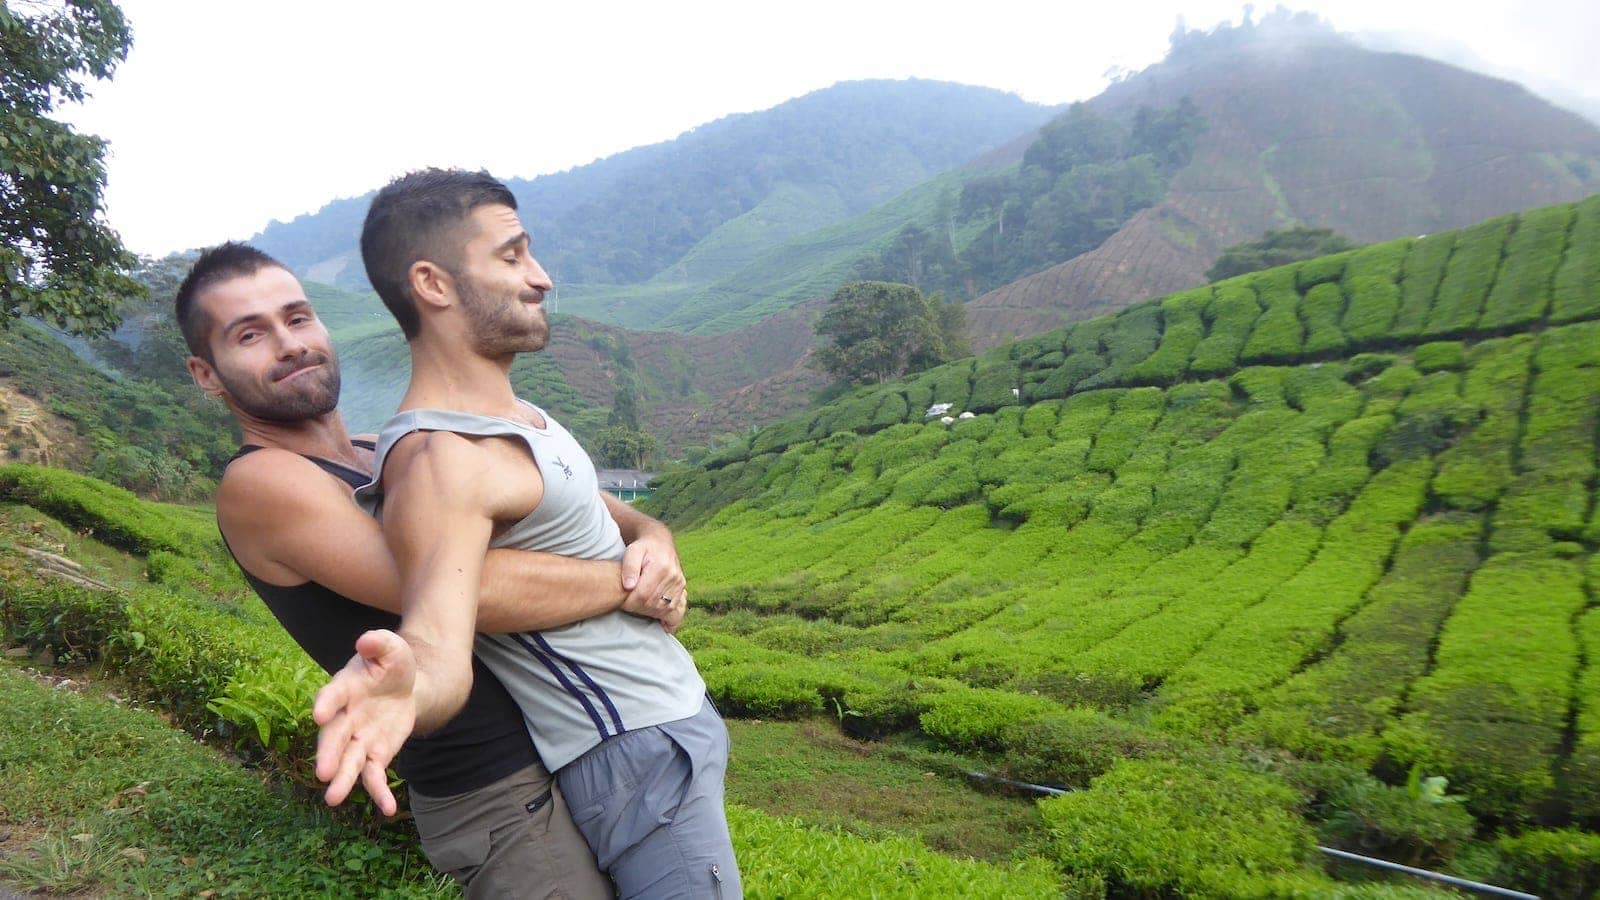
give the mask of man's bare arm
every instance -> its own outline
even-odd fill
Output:
[[[471,684],[471,654],[483,564],[493,532],[495,507],[484,473],[486,466],[486,451],[466,438],[446,432],[416,433],[400,440],[389,454],[384,474],[385,504],[383,531],[401,577],[401,636],[414,651],[417,669],[415,689],[416,727],[425,732],[445,724],[463,706]]]
[[[285,451],[265,450],[236,461],[220,487],[217,499],[219,524],[239,557],[259,577],[288,584],[308,579],[363,604],[397,614],[400,610],[400,578],[379,524],[352,503],[346,490],[304,459]],[[486,556],[478,610],[478,630],[493,633],[540,630],[569,624],[620,608],[627,592],[622,588],[622,567],[616,562],[578,559],[540,552],[495,549]]]

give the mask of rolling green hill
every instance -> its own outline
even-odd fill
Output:
[[[675,523],[702,619],[687,639],[720,705],[754,716],[837,715],[847,730],[986,754],[1012,776],[1079,789],[1041,808],[1061,837],[1051,852],[1068,870],[1092,869],[1130,890],[1232,895],[1285,893],[1260,879],[1300,872],[1311,832],[1331,841],[1362,820],[1367,849],[1481,873],[1495,866],[1459,849],[1472,840],[1553,841],[1540,827],[1600,828],[1600,565],[1595,463],[1600,416],[1600,196],[1273,270],[1154,300],[934,370],[915,380],[863,390],[723,448],[702,466],[665,475],[649,505]],[[1375,810],[1406,795],[1406,773],[1446,777],[1472,819],[1447,824],[1442,800],[1404,825]],[[934,402],[979,413],[970,419],[922,422]],[[1194,820],[1145,819],[1183,807]],[[1188,850],[1216,866],[1185,863]]]

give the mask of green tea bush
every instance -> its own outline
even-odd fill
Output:
[[[870,424],[874,428],[881,428],[907,421],[914,415],[920,417],[926,409],[909,409],[905,393],[891,392],[886,393],[874,412]]]
[[[1554,282],[1551,321],[1568,322],[1600,316],[1600,197],[1591,197],[1576,206],[1570,239]]]
[[[1426,374],[1447,370],[1458,370],[1463,368],[1465,355],[1462,343],[1458,341],[1438,341],[1419,345],[1414,352],[1414,362],[1419,372]]]
[[[1122,382],[1129,370],[1156,351],[1161,334],[1161,307],[1154,303],[1144,303],[1126,309],[1114,318],[1114,325],[1103,337],[1107,363],[1104,369],[1084,379],[1076,386],[1076,390],[1088,390],[1116,385]]]
[[[1464,591],[1468,577],[1477,565],[1481,527],[1478,519],[1442,519],[1416,522],[1403,539],[1388,570],[1368,594],[1365,606],[1339,626],[1343,640],[1331,654],[1307,667],[1261,698],[1259,711],[1241,729],[1242,733],[1263,743],[1310,757],[1345,760],[1363,766],[1374,764],[1382,750],[1379,734],[1400,708],[1402,693],[1427,669],[1429,643]]]
[[[208,513],[142,500],[130,492],[86,476],[60,470],[23,464],[0,465],[0,496],[31,506],[75,527],[91,531],[96,538],[115,547],[141,554],[162,550],[209,559],[226,559],[213,521]]]
[[[1590,608],[1579,621],[1577,632],[1586,665],[1575,688],[1574,707],[1577,713],[1574,746],[1564,768],[1574,815],[1581,820],[1591,823],[1600,823],[1600,610]],[[1600,580],[1600,557],[1591,557],[1586,580],[1591,594]]]
[[[1287,776],[1291,781],[1310,788],[1315,797],[1312,812],[1322,841],[1340,849],[1416,867],[1438,869],[1451,862],[1459,848],[1474,837],[1475,823],[1458,798],[1427,786],[1437,784],[1415,770],[1406,786],[1389,786],[1361,770],[1330,764],[1306,764]]]
[[[1570,622],[1586,602],[1580,569],[1570,561],[1511,553],[1492,557],[1473,574],[1469,589],[1440,630],[1433,671],[1415,685],[1407,704],[1412,711],[1384,735],[1388,751],[1404,767],[1419,763],[1426,771],[1446,773],[1462,788],[1474,813],[1512,819],[1530,818],[1555,795],[1552,762],[1565,729],[1568,704],[1577,668],[1577,649]]]
[[[1003,771],[1011,778],[1031,782],[1087,788],[1093,779],[1103,775],[1122,760],[1169,753],[1177,744],[1172,738],[1113,719],[1095,710],[1079,708],[1011,723],[1002,729],[999,742],[1005,749]]]
[[[1392,328],[1396,338],[1412,338],[1422,333],[1435,303],[1440,285],[1454,250],[1459,232],[1445,232],[1424,237],[1411,244],[1402,266],[1401,287],[1401,307]]]
[[[976,361],[972,359],[966,359],[947,364],[934,370],[939,376],[934,382],[931,403],[951,403],[951,414],[968,408],[971,395],[973,375]]]
[[[810,898],[870,896],[884,900],[914,900],[921,897],[962,898],[1003,898],[1060,896],[1062,875],[1037,857],[1010,863],[986,863],[952,857],[932,850],[912,837],[892,837],[870,840],[838,830],[805,825],[798,820],[781,819],[735,805],[728,806],[729,825],[747,892],[754,897]]]
[[[15,581],[0,581],[0,626],[9,640],[22,644],[33,650],[47,650],[60,662],[91,662],[100,658],[111,641],[126,633],[129,621],[122,596],[114,591],[96,589],[59,581],[26,579]]]
[[[1314,258],[1300,263],[1293,268],[1296,288],[1299,293],[1306,294],[1321,285],[1338,283],[1342,278],[1355,251],[1347,251]]]
[[[1295,292],[1293,269],[1286,267],[1251,276],[1259,299],[1266,309],[1257,320],[1241,351],[1240,363],[1248,364],[1288,362],[1303,351],[1305,332],[1299,310],[1301,297]]]
[[[1004,747],[1005,730],[1010,725],[1059,711],[1062,707],[1048,699],[988,688],[969,688],[942,693],[932,700],[927,711],[920,716],[921,727],[929,735],[956,749],[979,749],[998,750]]]
[[[1334,282],[1324,282],[1311,287],[1300,306],[1307,328],[1307,333],[1303,350],[1309,355],[1326,355],[1346,350],[1350,343],[1338,325],[1344,313],[1345,297],[1339,285]]]
[[[1505,261],[1489,295],[1477,326],[1480,330],[1499,330],[1528,324],[1542,319],[1551,301],[1552,280],[1561,261],[1574,211],[1570,204],[1535,210],[1522,214],[1507,245]]]
[[[1280,780],[1223,763],[1197,759],[1178,761],[1133,759],[1120,762],[1093,782],[1091,789],[1041,801],[1039,810],[1052,835],[1052,852],[1062,869],[1098,873],[1118,896],[1261,897],[1269,893],[1258,883],[1264,876],[1305,872],[1314,852],[1314,836],[1299,815],[1300,797]]]
[[[1478,407],[1480,419],[1476,427],[1455,446],[1441,454],[1439,468],[1431,490],[1454,509],[1481,510],[1495,502],[1516,477],[1512,464],[1532,356],[1533,342],[1526,334],[1507,339],[1484,342],[1474,348],[1463,388],[1464,399]]]
[[[308,658],[271,658],[258,666],[243,670],[230,679],[219,696],[212,699],[205,707],[239,731],[240,743],[251,749],[263,749],[279,763],[286,774],[309,787],[317,786],[303,762],[313,756],[317,729],[311,717],[311,709],[317,690],[328,681],[327,673]]]
[[[1399,284],[1403,262],[1411,243],[1409,239],[1370,246],[1356,251],[1347,264],[1342,282],[1343,292],[1349,299],[1341,323],[1342,330],[1354,343],[1367,344],[1390,339],[1392,327],[1400,311],[1401,295]]]
[[[1225,281],[1215,286],[1215,293],[1204,314],[1208,331],[1205,337],[1195,348],[1188,370],[1196,376],[1207,377],[1222,375],[1238,365],[1239,355],[1261,311],[1253,289],[1246,279],[1238,278]]]
[[[1580,900],[1592,897],[1600,890],[1600,836],[1573,829],[1538,829],[1500,838],[1494,846],[1502,858],[1496,876],[1502,883],[1555,900]]]
[[[1019,403],[1018,395],[1012,392],[1020,387],[1020,374],[1015,364],[1006,362],[995,362],[981,365],[975,371],[971,397],[966,407],[976,412],[988,412]]]
[[[1211,297],[1211,288],[1203,288],[1174,295],[1164,300],[1160,305],[1162,329],[1160,342],[1154,353],[1127,369],[1126,379],[1131,383],[1171,385],[1184,375],[1188,367],[1189,359],[1204,336],[1205,328],[1201,315]]]
[[[1072,393],[1076,385],[1105,368],[1106,364],[1105,358],[1098,354],[1084,352],[1071,355],[1031,392],[1030,399],[1036,400],[1065,398]]]
[[[1116,414],[1101,427],[1086,463],[1090,470],[1103,472],[1113,472],[1128,459],[1145,435],[1161,417],[1165,400],[1163,392],[1155,388],[1139,388],[1125,392],[1116,400]]]
[[[1426,336],[1450,336],[1469,330],[1477,323],[1501,262],[1503,248],[1517,221],[1514,216],[1503,216],[1460,231],[1444,277],[1439,285],[1437,299],[1431,308],[1422,334]]]
[[[791,665],[751,663],[729,665],[703,671],[708,691],[720,709],[733,716],[767,718],[797,718],[820,713],[825,707],[814,681]]]

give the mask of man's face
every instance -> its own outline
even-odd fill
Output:
[[[458,271],[452,272],[474,349],[483,357],[496,358],[542,349],[548,342],[549,328],[542,305],[545,293],[553,287],[549,278],[529,251],[529,238],[514,210],[503,205],[489,205],[474,209],[463,232],[472,235],[464,246]]]
[[[207,335],[213,361],[190,358],[190,369],[201,388],[227,398],[240,413],[263,420],[288,424],[328,414],[336,408],[341,384],[337,360],[325,328],[316,316],[297,279],[285,269],[269,266],[250,276],[231,279],[204,290],[194,299],[207,318]]]

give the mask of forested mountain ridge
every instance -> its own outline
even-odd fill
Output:
[[[865,210],[1042,122],[1051,110],[992,89],[913,79],[840,83],[759,112],[731,115],[698,127],[673,140],[629,150],[574,169],[530,179],[506,178],[534,235],[536,253],[559,284],[631,284],[679,267],[676,276],[699,279],[731,271],[786,239]],[[345,287],[366,288],[355,243],[370,195],[335,201],[317,212],[268,226],[252,240],[305,277]]]
[[[1414,56],[1370,51],[1307,16],[1278,15],[1254,25],[1175,34],[1167,59],[1108,88],[1088,106],[1106,115],[1126,115],[1140,106],[1166,107],[1189,97],[1207,123],[1190,162],[1173,176],[1166,198],[1137,214],[1099,248],[979,297],[968,309],[976,343],[984,347],[1119,308],[1139,299],[1197,285],[1223,248],[1293,223],[1327,227],[1363,243],[1460,227],[1491,216],[1545,204],[1576,200],[1600,190],[1600,128],[1514,84]],[[990,157],[991,164],[1017,157],[1028,138]]]

